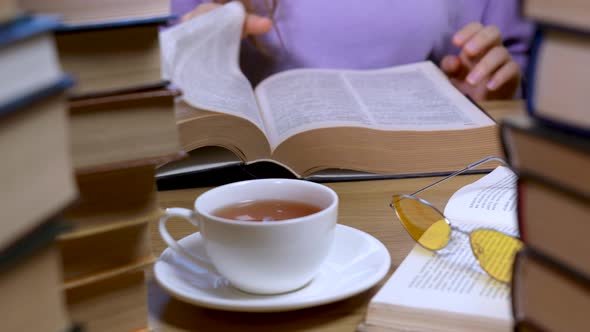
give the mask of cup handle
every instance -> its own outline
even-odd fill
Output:
[[[160,217],[159,226],[159,232],[162,238],[171,249],[184,258],[190,261],[194,267],[195,272],[202,274],[212,274],[214,277],[223,278],[213,271],[214,267],[208,258],[194,255],[180,245],[176,241],[169,233],[166,227],[166,224],[169,219],[173,217],[179,217],[185,219],[193,225],[199,227],[198,215],[191,210],[183,208],[166,208],[164,216]]]

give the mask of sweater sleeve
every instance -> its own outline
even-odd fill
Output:
[[[177,18],[176,22],[184,15],[192,10],[202,3],[211,2],[206,0],[171,0],[171,14]]]
[[[531,39],[532,41],[533,25],[521,17],[517,0],[489,0],[483,14],[482,21],[483,25],[494,25],[498,27],[502,34],[503,44],[511,54],[513,58],[520,66],[524,72],[528,63],[528,53]]]

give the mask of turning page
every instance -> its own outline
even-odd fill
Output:
[[[516,232],[517,224],[517,194],[516,183],[517,177],[515,173],[507,167],[503,166],[499,166],[492,172],[455,192],[446,205],[444,212],[445,216],[453,223],[469,226],[470,225],[477,225],[483,227],[497,228],[512,234]]]
[[[242,29],[245,16],[244,6],[239,2],[232,2],[208,13],[179,24],[160,33],[160,42],[162,50],[162,60],[163,76],[171,81],[183,91],[183,100],[195,108],[231,114],[249,120],[265,132],[251,84],[239,68],[239,55]]]
[[[273,75],[259,84],[255,90],[271,144],[273,148],[289,137],[301,132],[313,129],[332,127],[353,126],[387,130],[404,130],[417,131],[469,129],[492,125],[495,123],[456,89],[433,63],[427,61],[418,63],[375,70],[334,70],[306,69],[292,70]]]

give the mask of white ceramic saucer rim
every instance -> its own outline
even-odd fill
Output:
[[[205,300],[184,295],[173,287],[169,287],[159,274],[158,264],[162,264],[159,259],[155,264],[154,269],[155,279],[161,287],[174,297],[185,302],[196,305],[212,309],[243,312],[276,312],[296,310],[331,303],[351,297],[369,289],[383,279],[389,270],[391,263],[391,259],[387,248],[378,240],[369,234],[355,228],[344,225],[338,224],[335,226],[350,232],[354,232],[363,237],[377,246],[380,253],[386,257],[376,273],[370,278],[364,279],[364,282],[360,282],[358,286],[331,296],[321,297],[317,296],[302,300],[289,300],[285,303],[275,303],[272,305],[265,303],[254,303],[244,304],[243,300],[227,299],[222,299],[208,296]],[[189,238],[195,236],[200,236],[198,231],[180,240],[180,244]],[[170,250],[168,247],[160,256],[168,255]],[[262,298],[267,297],[272,297],[272,295],[258,295]],[[243,293],[256,298],[256,294]]]

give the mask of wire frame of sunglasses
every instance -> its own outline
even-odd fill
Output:
[[[510,283],[512,278],[512,268],[515,255],[524,246],[520,240],[497,230],[484,228],[468,231],[454,225],[433,205],[415,195],[454,176],[462,173],[474,167],[493,160],[506,164],[500,157],[487,157],[468,166],[434,183],[411,194],[394,195],[390,204],[402,225],[413,239],[423,247],[429,250],[437,251],[446,247],[450,240],[452,231],[460,233],[469,237],[469,241],[473,254],[484,271],[496,280],[506,283]]]

